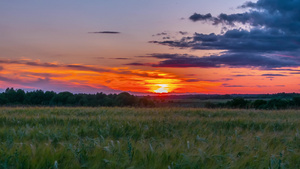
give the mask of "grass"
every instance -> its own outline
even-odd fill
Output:
[[[0,169],[17,168],[39,169],[78,168],[147,168],[151,169],[156,168],[174,169],[191,168],[264,168],[269,169],[300,168],[300,112],[296,110],[268,111],[256,110],[233,110],[221,109],[217,110],[186,108],[82,108],[0,108]]]

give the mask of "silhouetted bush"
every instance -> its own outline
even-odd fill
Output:
[[[298,96],[294,97],[293,98],[293,102],[295,106],[300,106],[300,97]]]
[[[269,101],[268,102],[266,106],[266,109],[286,109],[288,107],[289,103],[289,101],[281,99],[272,99]]]
[[[219,106],[217,104],[210,102],[205,102],[204,105],[205,108],[216,108]]]
[[[253,104],[251,104],[253,108],[258,109],[264,109],[267,103],[267,101],[263,100],[255,100],[255,101],[251,103]]]
[[[248,103],[250,102],[242,98],[235,98],[232,100],[227,102],[226,105],[230,107],[231,108],[248,108]]]

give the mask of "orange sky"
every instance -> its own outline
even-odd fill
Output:
[[[74,64],[48,63],[26,59],[20,60],[2,60],[0,80],[1,86],[13,86],[17,88],[33,89],[37,89],[41,87],[45,87],[49,90],[52,88],[58,90],[73,90],[78,92],[84,89],[83,92],[87,92],[91,89],[95,89],[94,91],[114,92],[123,91],[128,91],[132,93],[138,93],[142,94],[153,93],[203,93],[212,94],[217,93],[221,94],[230,93],[265,93],[288,92],[295,92],[294,89],[299,87],[300,74],[291,75],[285,71],[265,71],[246,68],[191,68],[185,72],[194,72],[194,74],[186,75],[170,71],[154,70],[147,70],[135,69],[128,67],[99,67],[90,65]],[[287,76],[276,77],[275,73],[286,74]],[[264,74],[270,74],[270,76],[261,76]],[[60,88],[60,86],[67,86],[67,88]],[[206,75],[211,72],[210,76]]]

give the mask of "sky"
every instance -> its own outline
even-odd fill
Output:
[[[200,0],[149,0],[91,0],[87,1],[77,0],[25,0],[15,0],[13,1],[0,1],[0,92],[9,87],[28,90],[50,90],[58,92],[65,91],[76,93],[94,93],[98,92],[111,93],[129,92],[135,94],[167,93],[174,94],[258,94],[288,92],[300,93],[300,13],[298,9],[300,5],[300,0],[261,0],[255,1],[233,0],[212,0],[208,1]]]

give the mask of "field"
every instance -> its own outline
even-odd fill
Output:
[[[190,108],[5,108],[1,107],[0,112],[0,168],[7,169],[28,168],[32,169],[83,168],[95,169],[104,168],[147,168],[152,169],[159,168],[171,169],[194,168],[264,168],[269,169],[300,168],[300,111],[292,110],[273,111],[251,110],[236,110],[218,109],[214,110]]]

